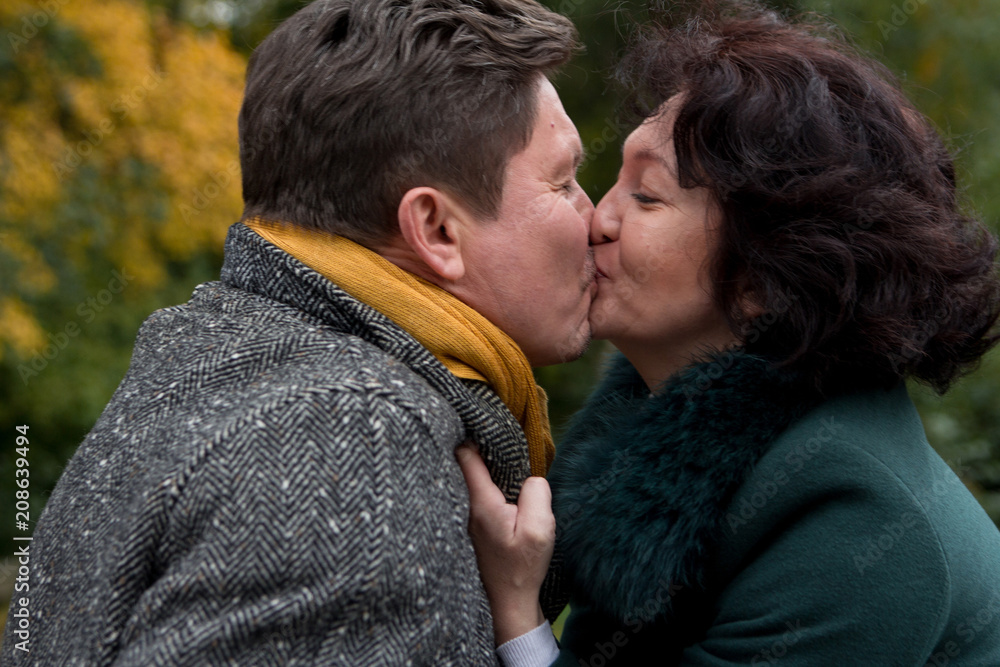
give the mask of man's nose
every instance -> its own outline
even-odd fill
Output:
[[[592,201],[581,186],[578,191],[578,195],[576,203],[576,208],[587,225],[590,227],[595,207]]]

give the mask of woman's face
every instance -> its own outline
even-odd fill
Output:
[[[626,139],[622,167],[616,183],[597,206],[590,231],[598,273],[598,293],[591,306],[590,315],[594,338],[609,339],[645,374],[637,362],[642,358],[658,359],[673,367],[664,369],[666,374],[687,363],[696,352],[708,348],[722,349],[736,341],[721,310],[713,301],[708,270],[709,255],[713,248],[719,214],[706,188],[682,189],[678,183],[672,131],[674,114],[672,100],[665,103],[662,115],[641,125]]]

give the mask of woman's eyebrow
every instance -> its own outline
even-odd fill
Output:
[[[639,160],[652,161],[656,162],[672,173],[673,169],[666,159],[649,149],[643,148],[637,150],[634,154],[634,158]]]

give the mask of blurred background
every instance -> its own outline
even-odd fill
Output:
[[[242,213],[236,127],[246,59],[258,42],[303,3],[298,0],[4,0],[0,6],[0,446],[0,499],[0,618],[2,622],[16,571],[14,534],[28,534],[15,528],[15,428],[28,425],[32,528],[64,466],[99,415],[127,369],[136,331],[153,310],[186,301],[196,284],[217,278],[226,230]],[[770,3],[783,12],[815,12],[837,26],[858,48],[888,65],[957,153],[966,206],[1000,230],[1000,41],[1000,0],[794,0]],[[606,0],[552,0],[543,3],[574,19],[587,49],[555,82],[568,112],[578,125],[588,156],[579,180],[595,202],[612,184],[620,164],[620,144],[631,128],[623,123],[610,73],[632,29],[644,16],[643,3]],[[932,444],[1000,525],[1000,355],[997,351],[942,399],[918,384],[911,387]],[[557,435],[595,381],[609,346],[597,343],[581,361],[536,372],[551,397],[550,413]]]

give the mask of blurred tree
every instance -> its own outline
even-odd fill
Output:
[[[0,7],[0,380],[0,431],[12,444],[15,425],[29,425],[32,520],[37,520],[43,503],[68,458],[92,425],[125,372],[137,326],[156,308],[185,301],[194,285],[217,275],[224,232],[241,211],[235,121],[241,97],[245,61],[217,31],[198,31],[145,4],[123,0],[52,0],[45,2],[5,2]],[[13,497],[13,445],[0,448],[0,496]],[[12,515],[0,523],[0,539],[8,543],[14,529]]]

